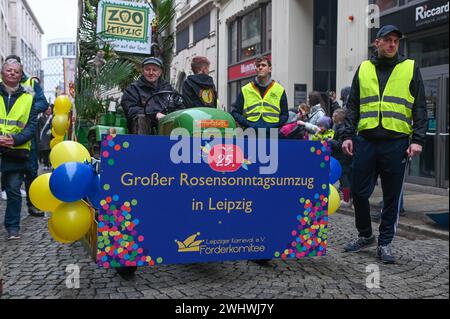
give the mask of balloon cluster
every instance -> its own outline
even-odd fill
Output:
[[[44,211],[51,212],[51,217],[48,222],[48,228],[51,235],[56,241],[63,243],[70,243],[80,239],[89,231],[94,218],[91,206],[99,206],[99,177],[90,163],[91,157],[87,149],[82,145],[73,141],[62,141],[51,149],[50,160],[54,170],[52,173],[43,174],[37,177],[30,186],[29,194],[31,202],[39,209]],[[84,200],[86,199],[93,204],[91,204]]]
[[[331,157],[330,166],[330,183],[329,187],[330,191],[328,202],[328,214],[330,215],[334,213],[339,209],[340,205],[340,197],[338,192],[334,186],[332,185],[338,181],[342,174],[342,168],[339,162],[335,158]]]
[[[51,132],[53,137],[49,144],[51,149],[56,145],[64,140],[64,137],[70,125],[69,113],[72,107],[72,103],[67,95],[60,95],[55,99],[54,106],[52,122],[52,128]]]

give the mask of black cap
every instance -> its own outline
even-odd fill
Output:
[[[377,39],[382,38],[386,36],[391,33],[396,33],[400,39],[403,37],[403,34],[396,26],[392,25],[386,25],[382,27],[381,27],[376,36]]]
[[[10,60],[10,59],[15,60],[19,63],[21,63],[21,60],[19,56],[15,55],[8,55],[5,59],[5,61]]]
[[[162,60],[156,57],[147,57],[149,58],[145,58],[142,63],[142,66],[145,66],[151,64],[157,65],[158,67],[162,69],[163,67],[163,65]]]

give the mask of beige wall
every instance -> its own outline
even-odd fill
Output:
[[[368,37],[369,31],[366,25],[366,18],[367,16],[366,9],[368,5],[368,0],[338,0],[338,28],[337,61],[337,93],[346,86],[351,86],[352,80],[361,62],[367,58],[368,52]],[[348,19],[349,16],[353,16],[355,21],[351,22]]]
[[[281,83],[285,88],[287,95],[289,108],[294,107],[294,84],[307,84],[307,91],[312,91],[313,73],[313,23],[314,11],[313,0],[277,0],[273,2],[277,4],[272,6],[273,32],[272,48],[273,66],[273,78]]]

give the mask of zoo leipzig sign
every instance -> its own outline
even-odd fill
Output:
[[[110,43],[116,51],[145,54],[150,53],[151,47],[151,33],[152,31],[151,24],[154,14],[147,4],[125,1],[103,0],[99,2],[97,20],[97,33],[101,39]]]

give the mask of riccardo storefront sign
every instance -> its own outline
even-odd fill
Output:
[[[448,24],[450,7],[449,0],[430,0],[399,10],[387,15],[381,16],[380,23],[382,25],[392,24],[397,26],[404,34],[408,34]],[[375,38],[376,34],[379,29],[374,28],[371,33],[373,41]]]
[[[427,24],[432,24],[441,20],[448,21],[449,8],[450,8],[448,0],[446,4],[434,4],[437,6],[429,6],[433,3],[428,3],[420,5],[415,8],[415,18],[416,26],[419,26]]]

